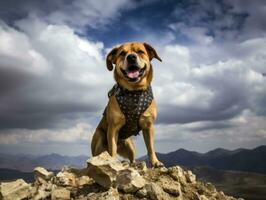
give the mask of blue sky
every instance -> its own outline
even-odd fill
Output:
[[[152,84],[159,111],[155,129],[155,141],[156,151],[167,152],[182,148],[203,152],[219,147],[231,149],[240,148],[252,148],[266,143],[266,77],[266,31],[266,3],[262,0],[249,1],[245,0],[186,0],[181,1],[167,0],[162,1],[152,0],[116,0],[112,1],[68,0],[49,1],[29,0],[0,1],[0,151],[4,153],[26,153],[37,154],[58,153],[67,155],[90,154],[90,139],[107,102],[107,91],[114,85],[113,74],[106,70],[105,55],[115,45],[130,41],[146,41],[156,48],[163,62],[153,61],[154,69],[154,79]],[[135,138],[139,156],[146,153],[142,135]]]

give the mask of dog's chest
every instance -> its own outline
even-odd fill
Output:
[[[137,135],[140,131],[139,122],[140,117],[150,105],[153,99],[153,95],[151,87],[149,85],[148,89],[139,91],[130,91],[123,89],[117,85],[109,92],[109,96],[114,94],[121,110],[122,112],[125,116],[126,120],[126,124],[120,129],[119,134],[119,139],[125,139],[133,135]]]

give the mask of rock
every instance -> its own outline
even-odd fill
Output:
[[[60,186],[70,186],[75,187],[76,185],[76,178],[75,174],[67,171],[62,171],[60,172],[56,175],[56,176],[54,180],[54,184],[55,183]]]
[[[70,200],[70,191],[64,188],[56,188],[58,189],[54,189],[51,194],[51,200]]]
[[[0,186],[0,199],[3,200],[18,200],[26,198],[30,196],[31,194],[31,186],[28,184],[22,179],[18,179],[18,180],[10,182],[2,182]]]
[[[167,168],[163,166],[164,167],[160,167],[159,169],[162,174],[167,173],[168,173],[168,169]]]
[[[82,176],[76,179],[77,183],[77,184],[79,187],[83,187],[83,186],[91,184],[93,181],[90,177],[86,176]]]
[[[87,199],[92,200],[119,200],[120,198],[119,199],[119,194],[117,190],[118,189],[112,188],[111,187],[108,191],[101,193],[93,193],[88,195],[87,198]]]
[[[171,183],[163,184],[163,187],[162,187],[164,191],[174,196],[182,196],[181,187],[180,183],[178,182],[175,182]]]
[[[146,188],[141,188],[143,189],[138,190],[136,194],[138,197],[143,198],[147,196],[147,192]]]
[[[119,171],[119,173],[117,176],[116,181],[116,185],[118,188],[119,189],[127,193],[133,193],[142,188],[143,188],[146,183],[145,181],[136,170],[129,168],[130,169],[126,169]]]
[[[68,199],[87,200],[135,200],[139,199],[146,200],[223,200],[241,200],[226,195],[222,192],[216,190],[215,186],[210,183],[196,181],[196,176],[190,171],[184,170],[178,166],[168,168],[164,167],[158,168],[151,168],[147,169],[145,163],[141,162],[130,164],[127,162],[122,163],[116,159],[111,157],[107,152],[105,152],[87,161],[89,167],[84,169],[65,168],[55,176],[50,172],[41,167],[35,168],[35,182],[30,185],[26,183],[21,179],[12,182],[0,183],[0,200],[16,200],[23,199],[42,200],[47,199],[58,200],[56,199],[64,200]]]
[[[38,191],[34,196],[33,200],[40,200],[47,199],[51,196],[51,192],[46,191],[42,190],[38,190]]]
[[[200,195],[200,200],[210,200],[204,195]]]
[[[34,170],[34,177],[37,182],[39,178],[40,178],[46,181],[50,180],[54,175],[54,173],[52,172],[48,172],[45,168],[41,167],[36,167]]]
[[[188,170],[185,174],[186,180],[188,183],[195,183],[196,181],[196,175],[193,174],[192,171]]]
[[[144,187],[146,188],[148,197],[153,200],[165,200],[169,199],[169,195],[165,192],[164,192],[162,188],[156,184],[152,182],[148,184]]]
[[[178,166],[173,166],[175,167],[170,167],[168,170],[168,172],[173,179],[180,182],[182,184],[186,184],[186,178],[184,172],[182,168]]]
[[[117,175],[119,171],[124,169],[124,168],[120,161],[110,156],[108,152],[104,152],[96,157],[92,157],[91,159],[87,161],[88,167],[88,172],[89,176],[93,178],[95,182],[108,189],[109,188],[114,185],[116,178]]]
[[[138,171],[140,173],[144,173],[147,169],[146,163],[143,161],[139,162],[136,162],[132,164],[131,163],[131,167],[132,167]]]

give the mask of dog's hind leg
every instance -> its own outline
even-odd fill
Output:
[[[130,160],[131,163],[134,163],[135,161],[135,156],[136,152],[134,143],[133,142],[132,138],[127,138],[127,139],[119,141],[118,142],[118,148],[117,150],[119,155]]]

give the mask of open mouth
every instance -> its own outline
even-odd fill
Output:
[[[129,81],[133,82],[138,80],[138,78],[139,78],[143,75],[145,70],[146,70],[146,65],[142,68],[137,67],[139,66],[129,66],[126,70],[122,69],[121,70],[123,74]]]

